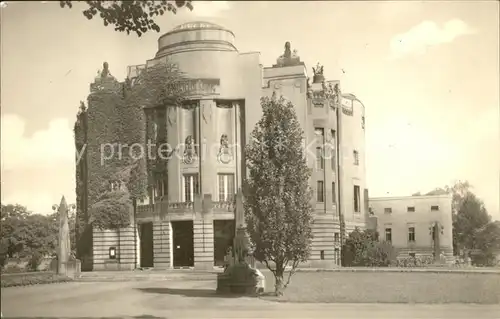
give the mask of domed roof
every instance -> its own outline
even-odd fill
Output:
[[[194,21],[179,25],[161,36],[158,40],[158,49],[156,57],[164,56],[170,54],[198,50],[237,51],[235,44],[235,37],[233,32],[221,26],[214,23],[202,21]]]
[[[194,22],[189,22],[181,24],[175,27],[171,30],[162,36],[162,37],[169,34],[174,33],[181,31],[194,30],[204,29],[219,30],[223,30],[231,33],[233,32],[224,27],[214,23],[205,21],[192,21]]]

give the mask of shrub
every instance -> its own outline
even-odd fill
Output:
[[[477,266],[484,267],[488,267],[495,266],[496,264],[496,259],[494,254],[490,252],[484,252],[480,252],[475,254],[471,254],[471,261],[472,265]]]
[[[362,231],[356,228],[353,232],[350,233],[342,250],[343,257],[342,255],[343,266],[358,266],[385,267],[390,265],[396,258],[396,252],[390,243],[386,242],[378,242],[378,232],[371,230],[364,230]]]
[[[367,253],[367,266],[378,267],[387,267],[391,265],[396,259],[396,253],[394,247],[390,243],[383,241],[385,242],[380,242],[375,244],[368,248]]]
[[[68,277],[55,274],[56,273],[45,272],[43,273],[25,273],[5,275],[1,276],[1,286],[2,288],[6,287],[23,286],[39,284],[46,284],[53,283],[68,282],[73,280]]]
[[[41,253],[37,252],[33,252],[28,262],[27,266],[28,270],[33,271],[37,271],[42,261],[43,257]]]
[[[20,273],[25,272],[25,269],[22,267],[16,264],[12,264],[10,265],[6,265],[3,270],[2,273],[6,274],[13,273]]]
[[[2,270],[3,272],[6,263],[8,259],[8,258],[7,254],[0,254],[0,270]]]
[[[432,264],[434,260],[432,256],[418,256],[414,257],[408,256],[409,257],[398,258],[396,264],[397,267],[406,268],[421,267],[425,267]]]
[[[91,210],[92,214],[91,221],[94,226],[99,229],[116,229],[128,227],[130,225],[132,216],[133,209],[131,201],[128,195],[128,193],[119,191],[106,193],[102,196],[100,201],[93,205]]]

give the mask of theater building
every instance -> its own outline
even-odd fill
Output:
[[[262,96],[282,95],[293,103],[300,123],[305,133],[305,142],[308,165],[313,169],[311,185],[314,191],[313,204],[315,211],[313,230],[314,236],[310,260],[304,266],[332,268],[340,265],[340,233],[342,214],[347,234],[357,226],[363,228],[368,214],[368,194],[365,176],[365,119],[364,106],[353,94],[342,94],[340,81],[325,79],[322,65],[309,70],[288,42],[281,42],[283,53],[272,66],[262,66],[259,52],[239,52],[233,32],[221,26],[206,22],[194,22],[180,25],[160,37],[156,54],[144,64],[128,67],[128,77],[131,81],[145,68],[167,59],[171,63],[176,63],[189,79],[190,107],[174,108],[165,105],[146,110],[148,138],[159,141],[163,138],[170,145],[182,145],[176,155],[165,164],[166,172],[156,172],[155,186],[150,189],[148,198],[137,205],[134,225],[119,232],[94,230],[93,269],[132,269],[138,267],[168,268],[191,267],[200,270],[223,265],[224,255],[234,236],[235,226],[235,200],[240,191],[246,171],[242,150],[249,141],[249,136],[262,114],[260,100]],[[110,247],[121,256],[118,267],[109,257]]]

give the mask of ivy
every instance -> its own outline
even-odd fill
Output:
[[[132,203],[133,199],[143,199],[147,193],[147,188],[152,182],[148,180],[147,151],[142,156],[140,147],[130,148],[135,144],[146,147],[146,119],[144,108],[177,107],[183,103],[185,94],[180,84],[185,78],[183,73],[174,65],[164,61],[145,69],[132,81],[127,79],[124,83],[120,83],[110,76],[104,76],[98,79],[100,89],[91,93],[88,98],[88,107],[79,113],[75,127],[75,142],[78,151],[85,144],[85,153],[81,160],[85,159],[87,180],[82,176],[81,169],[77,164],[76,176],[77,182],[77,211],[80,218],[86,225],[91,224],[100,229],[117,229],[129,226],[132,219],[133,208]],[[122,186],[118,191],[110,187],[113,182]],[[82,113],[86,116],[86,121],[82,120]],[[87,207],[88,211],[87,217],[84,211]],[[88,198],[83,198],[86,192]]]
[[[105,193],[96,204],[93,205],[91,209],[91,216],[90,221],[95,228],[104,230],[107,229],[118,229],[130,226],[132,219],[133,206],[128,192],[124,191],[114,191]]]

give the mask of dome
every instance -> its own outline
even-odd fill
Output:
[[[231,31],[221,26],[214,23],[202,21],[196,21],[192,22],[184,23],[173,28],[172,30],[165,34],[166,35],[179,31],[186,30],[208,29],[217,30],[221,30],[228,31],[232,33]]]
[[[201,21],[195,21],[178,25],[168,32],[162,35],[158,40],[158,50],[156,57],[166,56],[171,54],[195,50],[199,51],[208,50],[233,51],[238,51],[234,45],[235,39],[234,33],[228,29],[214,23]]]

